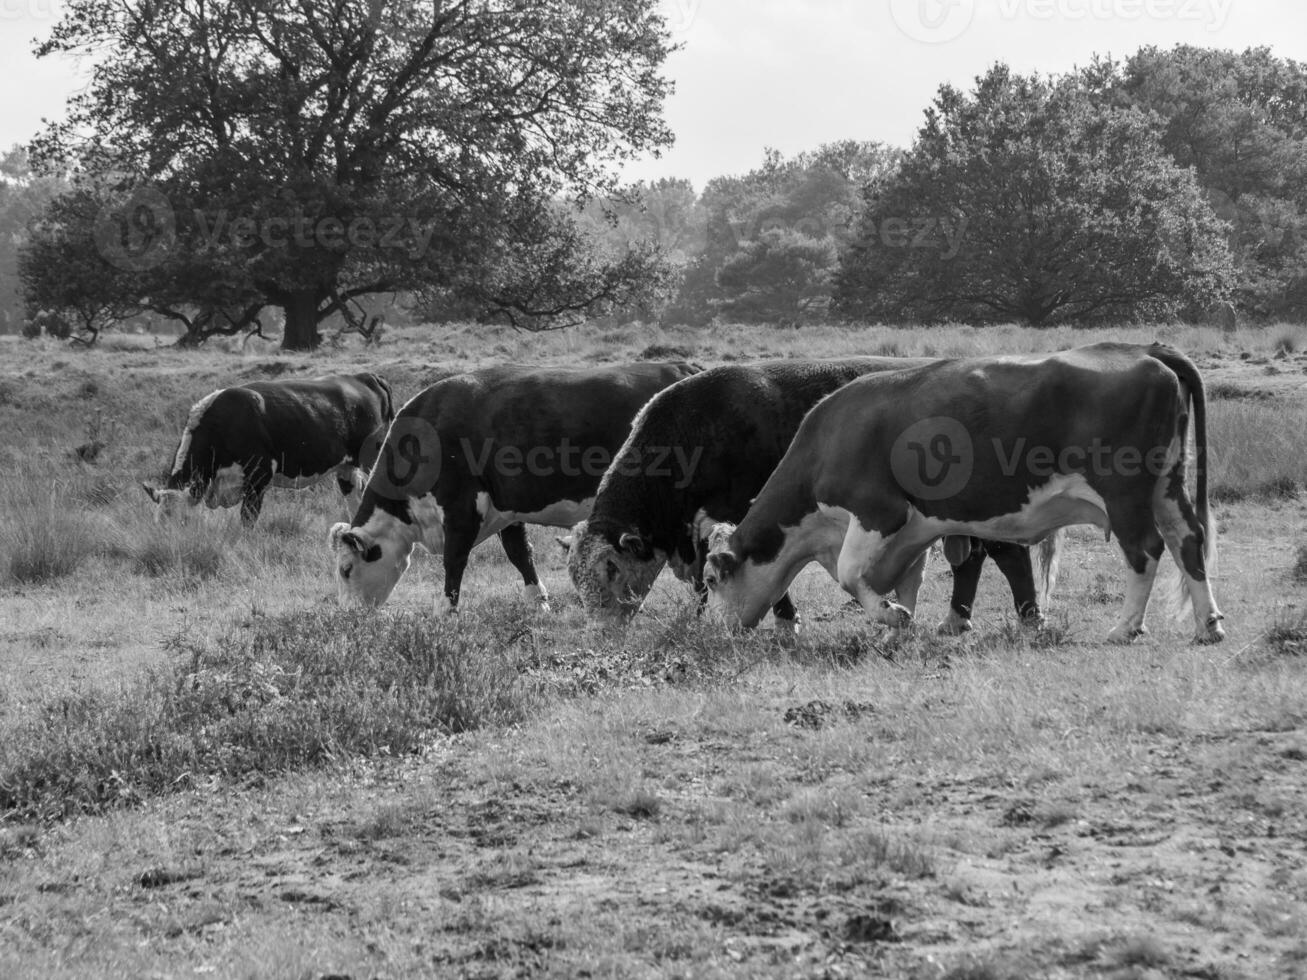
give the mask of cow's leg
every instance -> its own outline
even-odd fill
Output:
[[[546,589],[540,581],[533,561],[533,551],[527,537],[524,523],[514,523],[503,529],[499,536],[505,552],[510,561],[523,577],[527,601],[536,605],[543,611],[549,611],[548,596]]]
[[[1192,606],[1196,625],[1195,643],[1221,643],[1225,635],[1221,623],[1223,617],[1216,605],[1206,567],[1207,535],[1209,529],[1203,527],[1183,487],[1183,464],[1178,464],[1174,470],[1160,481],[1154,496],[1154,512],[1162,535],[1179,569]]]
[[[895,585],[896,601],[915,616],[915,609],[929,555],[929,551],[923,550],[911,563],[903,575]]]
[[[850,520],[837,561],[837,578],[842,587],[854,596],[874,621],[896,628],[907,626],[912,620],[912,613],[902,605],[884,597],[901,576],[886,577],[882,566],[889,552],[896,533],[884,535],[877,531],[864,529],[855,516]]]
[[[269,467],[255,464],[245,468],[242,484],[241,519],[243,526],[250,527],[255,523],[260,513],[264,495],[272,479],[272,473]]]
[[[1029,546],[1005,542],[991,541],[985,543],[985,549],[1006,578],[1012,593],[1016,613],[1023,624],[1036,627],[1043,626],[1044,616],[1039,607]]]
[[[952,566],[953,582],[949,612],[938,628],[938,632],[945,635],[959,635],[972,629],[972,611],[981,573],[986,556],[985,547],[977,547],[974,543],[962,563]]]
[[[782,640],[789,641],[796,637],[800,628],[800,618],[788,591],[772,606],[776,633]]]
[[[1128,567],[1123,610],[1120,619],[1107,636],[1108,643],[1127,644],[1146,632],[1145,619],[1152,586],[1164,544],[1151,511],[1131,504],[1109,502],[1107,508],[1111,529],[1116,533]]]
[[[346,520],[350,520],[357,511],[361,500],[362,487],[358,478],[358,471],[353,466],[346,468],[341,468],[336,470],[336,481],[346,509]]]
[[[466,506],[454,505],[445,511],[443,522],[444,545],[443,549],[445,613],[457,613],[461,590],[461,584],[471,550],[476,543],[482,516],[476,511],[475,506],[470,503]]]

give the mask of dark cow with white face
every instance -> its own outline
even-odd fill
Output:
[[[342,494],[354,499],[361,488],[369,440],[374,444],[394,414],[391,388],[385,380],[370,372],[302,380],[257,381],[212,392],[191,408],[168,478],[162,488],[146,483],[142,486],[157,506],[156,519],[163,518],[184,503],[193,506],[203,500],[209,508],[241,506],[241,520],[248,526],[256,521],[268,486],[299,489],[319,482],[334,474]]]
[[[641,410],[630,436],[600,486],[590,518],[576,527],[568,543],[568,572],[589,615],[612,622],[631,616],[644,600],[665,563],[704,596],[702,574],[709,530],[715,523],[739,521],[782,458],[805,414],[822,398],[862,375],[928,365],[933,359],[866,357],[835,360],[783,360],[714,368],[666,389]],[[1021,545],[963,540],[950,542],[949,557],[956,565],[951,610],[940,631],[958,633],[971,628],[971,610],[985,556],[993,558],[1010,582],[1018,615],[1032,624],[1041,621],[1028,548]],[[772,606],[779,630],[793,631],[796,621],[795,607],[786,592]],[[900,594],[900,601],[915,602],[915,592]]]
[[[931,543],[949,534],[1030,543],[1068,524],[1092,524],[1117,537],[1128,566],[1124,611],[1107,640],[1126,644],[1143,632],[1147,604],[1162,551],[1169,548],[1180,569],[1196,623],[1196,642],[1218,642],[1225,637],[1207,573],[1216,547],[1208,511],[1206,405],[1203,381],[1191,360],[1163,345],[1100,344],[1055,354],[954,360],[856,380],[819,403],[804,420],[783,460],[739,526],[714,527],[705,575],[710,605],[729,621],[753,626],[808,561],[819,561],[876,621],[898,627],[911,621],[911,610],[886,599],[886,594],[912,572]],[[1185,488],[1186,440],[1191,409],[1195,428],[1197,484],[1196,509]]]
[[[609,367],[575,368],[492,367],[453,377],[428,387],[400,410],[391,426],[352,522],[334,525],[330,534],[341,601],[377,605],[385,601],[406,569],[416,544],[443,555],[448,611],[456,610],[469,552],[482,541],[497,533],[508,557],[522,575],[528,598],[547,607],[547,595],[536,574],[523,523],[570,526],[588,515],[601,476],[628,435],[635,414],[654,394],[701,369],[687,363],[647,363]]]

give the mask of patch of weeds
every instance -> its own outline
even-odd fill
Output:
[[[1298,343],[1298,337],[1296,333],[1290,332],[1283,332],[1274,338],[1272,342],[1272,349],[1276,355],[1291,355],[1297,351]]]
[[[804,704],[787,708],[784,714],[784,723],[798,727],[816,730],[821,728],[830,721],[842,717],[852,720],[874,713],[876,707],[870,703],[845,701],[839,705],[833,705],[821,699],[815,699]]]
[[[115,690],[97,689],[60,696],[40,706],[31,721],[10,729],[0,749],[0,810],[10,821],[47,822],[78,813],[98,813],[214,777],[233,781],[337,763],[355,756],[397,756],[419,751],[437,734],[521,721],[536,703],[536,689],[523,680],[513,659],[492,642],[486,631],[415,615],[384,615],[361,610],[313,610],[257,619],[214,640],[179,634],[164,644],[171,652],[185,654]]]
[[[127,549],[133,572],[150,577],[174,576],[193,583],[218,577],[225,569],[228,559],[228,549],[212,538],[166,529],[159,529],[130,544]]]
[[[1291,571],[1292,576],[1295,581],[1302,583],[1307,583],[1307,544],[1302,544],[1298,548]]]
[[[1223,400],[1228,401],[1267,401],[1275,398],[1274,392],[1264,389],[1228,382],[1218,382],[1207,386],[1206,391],[1209,401]]]
[[[305,522],[302,513],[295,511],[285,511],[264,516],[258,522],[258,530],[261,535],[277,538],[298,538],[304,536],[305,530]]]
[[[1112,949],[1106,953],[1106,959],[1116,967],[1162,968],[1170,962],[1170,955],[1156,938],[1146,935],[1124,938]]]
[[[1068,614],[1062,611],[1047,618],[1042,626],[1029,625],[1010,617],[1005,617],[997,628],[982,632],[975,644],[976,652],[982,654],[1009,654],[1013,651],[1033,651],[1055,649],[1075,642]]]
[[[1300,656],[1307,655],[1307,611],[1296,612],[1285,611],[1278,616],[1266,635],[1266,642],[1273,653],[1282,656]]]
[[[611,805],[615,812],[637,819],[652,820],[657,818],[661,812],[664,804],[662,798],[646,787],[640,786],[629,790]]]
[[[941,980],[1024,980],[1036,974],[1030,971],[1030,965],[997,958],[988,957],[970,959],[964,963],[956,965],[941,977]]]
[[[6,580],[13,583],[35,585],[48,583],[73,575],[87,558],[100,551],[101,543],[87,521],[80,514],[52,504],[27,512],[18,520],[7,524],[0,536],[0,552],[8,553],[8,561],[0,570]]]
[[[1095,604],[1115,604],[1123,601],[1124,595],[1117,586],[1119,579],[1100,572],[1095,575],[1094,581],[1085,593],[1085,601]]]

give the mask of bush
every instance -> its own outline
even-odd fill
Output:
[[[0,813],[9,821],[51,821],[79,813],[96,813],[213,777],[237,779],[338,763],[351,756],[399,755],[418,751],[435,735],[522,720],[536,701],[536,693],[490,633],[420,616],[337,610],[327,614],[317,610],[256,619],[253,626],[210,641],[179,634],[166,644],[177,656],[173,664],[150,671],[120,691],[97,690],[62,696],[44,705],[32,721],[10,728],[0,745]]]

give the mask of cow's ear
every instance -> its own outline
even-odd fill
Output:
[[[623,551],[641,561],[648,561],[652,556],[652,551],[647,543],[638,532],[625,532],[620,536],[618,544],[619,550]]]
[[[334,550],[339,546],[345,533],[349,531],[350,525],[344,522],[337,522],[330,527],[329,536],[329,546]]]
[[[342,522],[333,526],[330,533],[330,538],[333,548],[342,545],[348,548],[360,557],[364,562],[374,562],[382,558],[382,550],[380,545],[373,542],[362,532],[353,530],[350,526]]]
[[[146,493],[154,503],[158,503],[160,498],[158,489],[150,484],[142,482],[141,486]]]

